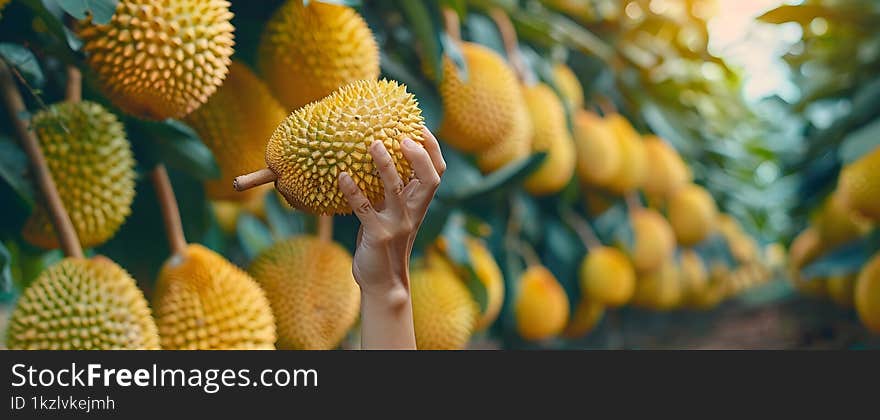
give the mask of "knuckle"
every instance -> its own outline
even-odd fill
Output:
[[[372,211],[372,207],[369,201],[365,200],[359,204],[356,208],[355,210],[357,213],[362,215],[370,213]]]

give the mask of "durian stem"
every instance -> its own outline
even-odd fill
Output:
[[[643,208],[641,201],[638,196],[636,191],[631,191],[625,195],[625,199],[627,206],[630,211],[641,209]]]
[[[333,216],[327,215],[319,215],[317,219],[317,235],[319,239],[325,242],[331,242],[333,234]]]
[[[74,65],[68,65],[66,69],[67,81],[65,97],[68,102],[74,102],[72,103],[80,102],[82,98],[82,72]]]
[[[444,7],[442,12],[444,21],[444,28],[446,32],[451,39],[457,43],[461,43],[461,34],[459,16],[453,9],[448,7]]]
[[[520,81],[528,85],[534,84],[538,79],[526,63],[519,49],[518,38],[513,24],[508,14],[502,8],[496,7],[490,10],[490,15],[498,28],[503,40],[504,47],[509,60],[517,75]]]
[[[169,178],[164,164],[159,164],[153,170],[150,175],[159,203],[170,249],[172,255],[184,255],[187,245],[180,216],[178,204]]]
[[[533,267],[542,265],[539,257],[533,247],[522,239],[518,239],[516,243],[517,244],[518,252],[523,259],[525,260],[527,267]]]
[[[4,60],[0,60],[0,86],[5,106],[11,117],[15,130],[30,161],[35,179],[39,187],[63,252],[68,257],[82,258],[84,254],[75,229],[64,206],[39,145],[37,138],[21,117],[27,111],[22,98],[12,77],[11,69]]]
[[[601,242],[598,239],[593,230],[586,221],[570,209],[562,209],[561,214],[564,221],[574,230],[581,240],[588,251],[592,251],[594,249],[602,246]]]
[[[254,172],[236,177],[233,181],[233,186],[235,190],[241,192],[268,183],[273,182],[277,179],[277,175],[271,170],[267,168],[264,168]]]

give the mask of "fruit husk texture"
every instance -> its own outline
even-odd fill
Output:
[[[321,240],[312,236],[297,236],[278,243],[260,253],[250,266],[249,271],[267,294],[276,321],[278,338],[277,345],[278,349],[317,350],[327,350],[336,348],[357,320],[360,308],[360,290],[352,274],[352,258],[349,252],[336,243]]]
[[[256,188],[241,192],[234,191],[232,181],[236,176],[258,170],[265,167],[264,152],[267,140],[288,114],[283,106],[273,97],[268,88],[246,65],[233,61],[228,76],[216,93],[202,106],[186,117],[185,121],[198,133],[200,138],[212,152],[220,170],[220,178],[204,182],[208,198],[244,202],[263,195],[268,191],[264,188]]]
[[[478,152],[488,150],[497,145],[510,141],[521,139],[530,131],[530,119],[522,117],[528,115],[524,98],[514,71],[499,54],[488,48],[477,44],[465,42],[460,47],[466,66],[466,77],[460,74],[458,68],[449,57],[444,58],[443,77],[439,87],[441,98],[443,102],[443,119],[439,132],[441,139],[458,150],[466,152]]]
[[[117,3],[116,11],[108,24],[99,25],[85,21],[79,27],[78,34],[82,40],[88,63],[97,75],[99,84],[113,104],[130,114],[138,117],[155,120],[170,118],[182,118],[207,101],[221,84],[227,73],[233,51],[234,40],[230,2],[223,0],[122,0]]]
[[[164,265],[160,271],[153,300],[156,321],[163,349],[191,350],[274,349],[276,338],[275,324],[269,303],[263,291],[249,275],[215,252],[198,244],[190,244],[183,255],[173,255]]]
[[[574,138],[576,149],[577,163],[576,167],[579,178],[582,182],[588,185],[601,187],[611,182],[612,178],[619,173],[622,163],[621,151],[619,142],[614,133],[601,117],[589,111],[583,110],[577,110],[574,117]]]
[[[549,86],[541,83],[523,88],[526,102],[534,127],[534,135],[531,142],[531,152],[543,152],[548,153],[540,166],[525,180],[524,187],[531,194],[541,196],[556,193],[566,186],[573,176],[576,160],[574,142],[568,129],[564,108],[559,98]]]
[[[267,83],[281,102],[290,112],[327,96],[337,89],[358,80],[376,80],[380,73],[379,49],[371,31],[364,19],[351,7],[312,1],[305,5],[302,0],[288,0],[277,10],[264,29],[258,51],[259,68]]]
[[[567,295],[558,281],[548,269],[542,266],[531,266],[522,275],[514,308],[517,330],[523,339],[535,341],[548,339],[560,334],[567,324],[569,315],[569,303]]]
[[[350,213],[351,209],[338,187],[338,177],[341,172],[347,172],[369,200],[375,204],[384,198],[384,190],[368,150],[373,141],[381,141],[392,156],[398,174],[405,183],[411,179],[411,169],[401,150],[401,142],[407,137],[418,143],[423,143],[423,119],[415,97],[406,91],[406,87],[395,81],[358,81],[340,89],[324,99],[301,108],[286,118],[273,133],[266,147],[266,164],[277,176],[276,187],[290,205],[317,214],[329,215]]]
[[[7,346],[11,349],[48,350],[154,350],[159,349],[159,339],[156,327],[146,300],[132,277],[123,269],[105,257],[97,257],[92,259],[76,258],[66,258],[45,270],[23,293],[9,319]]]
[[[96,103],[85,101],[77,103],[60,103],[38,113],[33,117],[32,124],[50,172],[82,246],[87,248],[102,244],[112,237],[130,214],[135,192],[135,163],[130,145],[125,134],[124,127],[114,115]],[[59,242],[49,215],[44,205],[38,205],[27,221],[22,234],[28,242],[46,249],[59,248]]]
[[[615,248],[603,246],[591,249],[583,261],[580,268],[580,284],[582,293],[586,299],[604,306],[616,307],[627,303],[634,293],[636,284],[636,273],[627,256]]]
[[[880,222],[880,173],[880,146],[876,149],[844,168],[841,172],[838,185],[838,189],[846,206],[862,215],[876,222]]]
[[[464,349],[473,333],[479,314],[479,308],[463,281],[456,276],[453,271],[440,267],[415,267],[411,273],[411,288],[414,328],[418,350],[451,350]]]

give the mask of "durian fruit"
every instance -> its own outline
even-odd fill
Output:
[[[187,116],[185,120],[199,135],[202,140],[212,152],[220,170],[220,178],[205,182],[206,192],[209,198],[242,202],[262,197],[268,190],[264,188],[256,188],[242,192],[235,191],[232,186],[232,179],[241,174],[256,171],[265,166],[264,152],[266,141],[288,114],[272,95],[266,85],[243,64],[238,62],[233,62],[229,70],[229,74],[223,84],[208,100],[205,104]]]
[[[618,140],[621,158],[621,165],[618,171],[605,186],[608,190],[617,194],[624,195],[642,186],[647,172],[648,159],[641,136],[624,117],[619,114],[610,114],[605,117],[605,121]]]
[[[553,73],[556,85],[560,91],[563,100],[568,109],[573,111],[581,109],[584,105],[584,94],[583,87],[572,69],[568,66],[562,63],[557,63],[553,68]]]
[[[818,279],[809,280],[802,278],[800,272],[803,268],[814,260],[824,251],[824,247],[821,241],[821,238],[816,229],[811,227],[806,229],[797,236],[792,243],[789,249],[789,277],[796,289],[806,294],[814,296],[821,296],[826,294],[825,282]]]
[[[729,268],[724,264],[717,261],[711,264],[709,271],[709,280],[707,286],[703,289],[701,293],[691,294],[687,302],[696,309],[701,309],[705,310],[714,308],[722,302],[727,297],[726,284],[730,274]]]
[[[159,350],[159,339],[156,327],[146,300],[132,277],[123,269],[103,256],[90,259],[78,258],[67,258],[47,268],[23,293],[9,319],[6,344],[10,350],[100,350],[124,349]]]
[[[578,110],[574,115],[574,138],[576,149],[577,163],[576,167],[579,178],[584,184],[600,187],[609,184],[615,175],[619,174],[623,159],[618,139],[605,121],[596,114],[585,110]]]
[[[131,212],[131,207],[135,193],[135,160],[122,123],[102,106],[92,102],[84,101],[76,103],[59,103],[37,113],[31,121],[49,170],[83,247],[93,247],[104,243],[115,234]],[[24,227],[23,236],[30,243],[46,249],[58,248],[59,244],[48,212],[44,206],[37,206]]]
[[[211,202],[212,211],[217,222],[223,232],[228,235],[234,234],[236,231],[238,218],[241,213],[241,205],[237,202],[221,200]]]
[[[541,83],[524,88],[524,94],[534,127],[534,136],[531,143],[531,151],[536,152],[547,152],[546,157],[539,167],[524,181],[524,187],[529,193],[540,196],[556,193],[566,186],[573,176],[576,160],[574,143],[569,131],[562,103],[559,98],[549,86]]]
[[[669,222],[656,210],[645,208],[631,210],[630,218],[633,234],[633,246],[630,253],[635,269],[640,272],[656,270],[674,254],[676,243],[674,231]]]
[[[504,296],[504,279],[501,270],[492,254],[482,241],[472,238],[468,238],[466,244],[469,254],[470,260],[477,278],[484,286],[487,292],[487,305],[486,309],[479,318],[475,327],[477,331],[483,330],[489,327],[497,318],[500,313],[503,304]]]
[[[363,80],[347,85],[320,101],[312,103],[294,112],[284,120],[271,136],[266,147],[266,164],[277,175],[276,187],[290,205],[317,214],[329,215],[350,213],[351,209],[338,187],[338,177],[341,172],[347,172],[371,202],[375,204],[384,198],[383,186],[368,150],[373,141],[381,141],[392,156],[398,173],[404,182],[408,182],[412,171],[401,150],[401,143],[406,137],[420,144],[423,140],[423,119],[415,97],[406,91],[406,87],[393,81],[369,81]]]
[[[258,349],[274,349],[276,338],[275,322],[266,296],[259,286],[249,275],[215,252],[198,244],[189,244],[182,255],[174,255],[165,262],[159,274],[153,299],[153,307],[163,349],[186,350]]]
[[[714,200],[710,194],[703,188],[694,184],[691,184],[680,188],[673,194],[668,203],[668,212],[669,220],[679,244],[683,246],[692,246],[702,241],[714,232],[717,226],[718,211]]]
[[[876,222],[880,221],[880,182],[880,146],[871,152],[845,167],[841,172],[838,184],[838,190],[841,194],[841,198],[846,207]]]
[[[703,260],[698,253],[690,249],[682,250],[679,260],[679,271],[682,288],[682,296],[683,302],[691,306],[698,306],[700,302],[710,285],[709,280],[709,273]]]
[[[305,5],[303,0],[287,0],[275,13],[267,23],[263,32],[258,51],[259,68],[271,90],[288,109],[292,111],[328,96],[337,89],[358,80],[376,81],[380,74],[378,46],[370,29],[364,19],[351,7],[312,1]]]
[[[569,302],[565,291],[551,272],[543,266],[531,266],[523,273],[519,283],[519,289],[514,305],[514,312],[517,331],[522,338],[533,341],[548,339],[560,334],[565,327],[569,316]]]
[[[758,245],[754,239],[746,234],[736,219],[727,214],[719,214],[717,221],[718,231],[723,235],[729,246],[731,253],[736,260],[741,263],[749,263],[753,262],[759,258],[759,249]]]
[[[812,221],[822,239],[831,247],[836,246],[857,238],[865,234],[872,228],[872,224],[870,220],[851,210],[847,207],[840,193],[835,192],[826,199],[819,211],[814,217]]]
[[[636,291],[632,300],[633,304],[640,307],[657,310],[669,310],[675,308],[681,301],[683,291],[678,269],[673,259],[667,259],[658,269],[645,273],[641,273],[637,282]]]
[[[515,72],[500,55],[489,48],[473,43],[463,42],[460,47],[466,67],[466,78],[461,75],[455,63],[448,57],[444,58],[443,76],[439,89],[443,104],[443,119],[439,132],[440,136],[446,143],[463,152],[480,152],[490,150],[494,146],[514,140],[523,138],[531,132],[531,124],[529,120],[525,100]],[[501,152],[495,149],[496,155]]]
[[[282,349],[302,349],[323,350],[335,348],[342,340],[357,320],[360,309],[360,290],[352,274],[352,258],[346,249],[337,244],[311,236],[297,236],[275,244],[262,252],[252,262],[249,272],[266,293],[272,308],[277,327],[277,348]]]
[[[636,273],[628,258],[620,251],[612,247],[602,246],[590,250],[579,268],[581,292],[586,299],[604,306],[615,307],[626,304],[634,293],[636,284]]]
[[[861,321],[868,329],[876,333],[880,333],[880,254],[873,257],[862,269],[857,280],[855,292],[855,307]]]
[[[596,302],[589,299],[582,299],[575,308],[575,311],[563,332],[563,336],[570,339],[583,337],[597,326],[604,316],[605,308],[602,304]]]
[[[479,314],[479,308],[463,281],[450,270],[438,267],[415,264],[410,276],[413,317],[417,348],[421,350],[451,350],[464,349],[473,333]]]
[[[857,276],[855,275],[839,275],[829,277],[826,281],[826,291],[829,298],[838,305],[844,308],[850,308],[854,305],[855,287]]]
[[[517,121],[517,128],[512,134],[502,141],[476,154],[476,162],[479,169],[485,174],[493,172],[507,165],[528,157],[531,153],[531,144],[534,133],[534,127],[526,107],[522,107],[520,115],[516,117]]]
[[[227,73],[233,51],[234,40],[230,2],[223,0],[120,0],[109,23],[101,25],[85,22],[80,25],[78,34],[82,40],[88,63],[97,75],[100,86],[113,103],[127,113],[143,118],[158,120],[169,118],[182,118],[207,101],[221,84]]]
[[[662,203],[676,191],[692,181],[690,170],[676,150],[662,139],[653,135],[644,136],[644,147],[647,157],[646,175],[642,185],[642,189],[648,197]]]

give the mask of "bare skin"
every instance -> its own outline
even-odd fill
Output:
[[[339,186],[361,223],[353,265],[352,272],[361,289],[362,349],[416,349],[409,278],[409,262],[413,244],[417,233],[446,168],[437,139],[425,128],[423,146],[409,139],[403,140],[402,151],[414,171],[414,178],[405,185],[396,171],[392,158],[382,143],[377,141],[371,145],[370,152],[383,182],[385,193],[384,202],[374,207],[346,172],[339,175]]]

